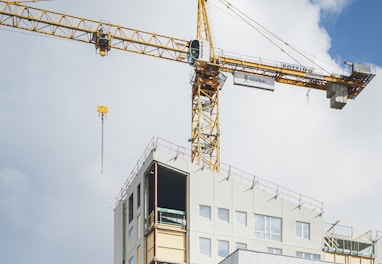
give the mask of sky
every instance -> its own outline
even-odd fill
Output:
[[[342,10],[340,14],[327,12],[322,15],[322,24],[331,36],[332,42],[331,48],[329,52],[333,58],[339,61],[343,60],[358,61],[365,63],[372,63],[380,65],[382,58],[382,53],[378,52],[382,38],[378,27],[382,22],[382,18],[379,14],[380,10],[379,8],[381,4],[372,0],[350,0]]]
[[[191,107],[190,65],[113,50],[105,57],[98,56],[92,45],[33,34],[0,26],[1,41],[0,95],[0,262],[9,264],[24,263],[113,263],[113,217],[114,199],[152,137],[159,137],[185,147],[189,147]],[[374,64],[377,76],[355,100],[350,100],[343,110],[331,110],[325,92],[278,84],[272,93],[233,85],[232,78],[229,74],[220,96],[221,128],[221,160],[225,163],[323,202],[325,206],[324,221],[331,223],[340,220],[341,224],[365,230],[382,230],[382,213],[378,204],[381,199],[382,173],[382,125],[380,121],[382,92],[380,39],[381,35],[379,11],[382,3],[370,0],[281,0],[259,1],[231,0],[233,4],[283,40],[312,57],[315,62],[332,72],[344,74],[344,60]],[[87,18],[106,21],[132,28],[188,40],[195,38],[197,0],[125,1],[68,0],[33,3],[34,6]],[[288,56],[275,47],[255,30],[232,15],[216,0],[209,0],[210,17],[216,48],[238,54],[276,61],[288,61]],[[101,174],[101,121],[96,110],[99,104],[110,107],[104,126],[103,174]]]

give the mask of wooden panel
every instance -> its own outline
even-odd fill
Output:
[[[350,264],[361,264],[361,258],[357,256],[351,256],[350,260]]]
[[[160,246],[162,246],[167,248],[171,248],[185,250],[186,245],[185,244],[185,233],[181,233],[173,231],[169,231],[159,230],[158,234],[157,243]]]
[[[186,232],[181,232],[174,230],[158,229],[157,244],[157,259],[161,261],[171,262],[176,263],[186,263]]]
[[[325,252],[325,261],[338,263],[345,264],[374,264],[374,259],[372,258],[365,257],[353,255],[337,253],[333,252]]]
[[[151,232],[146,238],[146,264],[149,264],[154,258],[154,232]]]
[[[343,255],[336,254],[335,257],[335,262],[337,263],[341,263],[345,264],[346,262],[346,257]]]
[[[141,258],[141,254],[142,256],[141,251],[141,246],[140,244],[137,248],[137,264],[141,264],[142,263]]]
[[[326,251],[325,256],[325,261],[332,262],[334,262],[334,254],[332,253],[327,253]]]
[[[363,258],[365,257],[361,258],[361,264],[372,264],[372,262],[373,264],[372,259],[368,258]]]

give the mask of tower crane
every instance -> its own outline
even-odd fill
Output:
[[[29,6],[18,1],[12,1],[0,0],[0,25],[87,43],[94,45],[101,56],[105,56],[111,49],[121,50],[173,61],[190,64],[194,70],[191,80],[192,92],[192,104],[191,147],[191,161],[215,171],[219,171],[220,157],[220,148],[219,93],[227,77],[222,73],[232,73],[236,84],[243,85],[251,85],[259,88],[272,90],[275,82],[315,89],[326,91],[332,108],[342,109],[349,99],[355,99],[373,78],[375,74],[371,66],[358,63],[349,63],[353,69],[349,75],[330,74],[324,75],[315,72],[308,67],[286,63],[274,64],[267,64],[248,59],[246,60],[217,53],[213,43],[206,5],[207,0],[198,0],[197,25],[196,39],[189,41],[121,26],[106,22],[93,20]]]

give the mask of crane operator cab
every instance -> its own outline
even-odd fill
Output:
[[[110,33],[105,33],[102,28],[99,28],[95,33],[94,31],[92,38],[92,42],[95,43],[96,50],[100,49],[99,50],[99,54],[102,56],[105,56],[110,49]]]
[[[196,60],[208,62],[210,61],[210,47],[209,42],[200,40],[191,40],[190,42],[189,49],[187,57],[187,62],[192,66],[194,66]]]

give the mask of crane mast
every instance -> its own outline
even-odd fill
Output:
[[[224,84],[220,82],[219,76],[223,76],[220,72],[220,65],[215,62],[215,53],[205,0],[198,0],[197,30],[196,39],[190,43],[191,52],[188,61],[190,65],[194,67],[194,73],[191,80],[192,90],[192,104],[191,145],[191,161],[198,164],[206,165],[210,170],[219,171],[220,149],[219,88]]]
[[[267,64],[251,60],[216,54],[211,32],[206,5],[207,0],[198,0],[197,28],[196,39],[189,41],[134,29],[100,21],[93,20],[33,7],[13,1],[0,0],[0,25],[82,42],[93,44],[101,56],[105,56],[111,49],[115,49],[190,64],[194,70],[190,83],[192,87],[191,134],[191,161],[215,171],[219,171],[220,157],[220,146],[219,93],[227,77],[223,73],[241,74],[247,78],[264,78],[281,83],[322,90],[326,92],[332,108],[342,109],[349,99],[355,99],[358,95],[375,76],[375,71],[371,66],[358,63],[346,63],[352,66],[351,74],[347,76],[336,74],[325,75],[315,72],[308,67],[283,63],[275,64]]]

